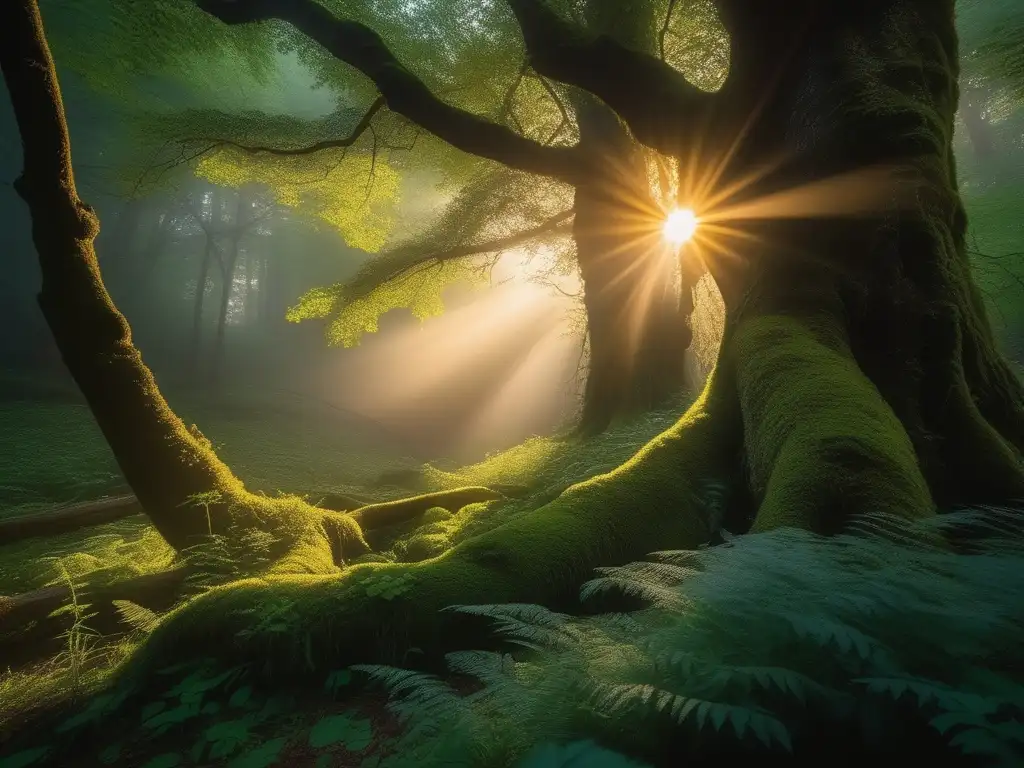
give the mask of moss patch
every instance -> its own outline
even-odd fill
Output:
[[[833,532],[855,513],[886,513],[910,519],[928,516],[935,511],[929,489],[918,467],[916,454],[903,426],[852,357],[838,321],[820,318],[802,319],[777,315],[753,318],[741,324],[734,339],[737,375],[753,492],[763,499],[753,529],[762,530],[788,525]]]

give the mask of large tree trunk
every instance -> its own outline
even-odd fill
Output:
[[[965,213],[957,192],[951,143],[957,100],[957,50],[952,0],[867,0],[847,3],[787,0],[767,15],[749,0],[720,0],[719,6],[733,43],[732,70],[709,128],[702,162],[723,170],[721,185],[754,177],[745,194],[754,199],[797,186],[807,191],[803,213],[792,195],[766,219],[727,222],[744,234],[730,244],[743,258],[708,261],[729,310],[719,361],[702,395],[680,420],[617,470],[570,488],[556,500],[422,563],[361,565],[338,578],[299,585],[283,580],[243,583],[205,595],[154,634],[136,669],[156,668],[201,641],[204,653],[273,663],[276,674],[300,674],[303,650],[333,663],[391,661],[412,645],[429,654],[479,645],[481,637],[443,609],[453,604],[537,602],[558,608],[575,604],[578,586],[598,568],[641,559],[651,551],[699,546],[711,537],[714,525],[693,502],[705,481],[741,480],[740,497],[750,500],[729,528],[761,531],[788,524],[827,533],[841,529],[854,514],[879,513],[913,521],[954,505],[1004,502],[1024,497],[1024,391],[997,349],[964,250]],[[288,638],[255,629],[239,645],[237,635],[284,597],[295,616],[322,616]],[[854,219],[811,217],[813,205],[847,203],[853,192],[863,199],[866,183],[875,197],[875,214]],[[834,175],[880,165],[901,170],[863,176],[854,188],[829,193],[804,186]],[[386,578],[404,583],[400,598],[377,598],[366,586]],[[775,175],[752,175],[781,158],[789,161]]]
[[[661,237],[661,212],[651,193],[646,170],[631,137],[612,111],[592,98],[583,98],[576,105],[581,144],[591,156],[592,178],[576,187],[574,235],[586,309],[589,362],[578,432],[586,436],[599,434],[617,419],[638,415],[664,403],[684,387],[684,354],[692,338],[672,256]]]
[[[766,221],[749,226],[766,246],[750,256],[747,296],[728,318],[734,331],[725,355],[735,361],[752,491],[761,501],[755,529],[794,523],[824,531],[838,530],[853,512],[880,511],[913,518],[950,506],[1020,498],[1024,488],[1020,459],[1024,392],[997,349],[965,252],[966,215],[958,193],[951,140],[957,103],[957,48],[951,0],[891,0],[854,6],[792,3],[808,22],[803,35],[782,41],[797,52],[772,103],[763,111],[744,159],[749,165],[781,150],[796,158],[785,171],[754,194],[874,167],[890,168],[888,176],[873,176],[876,214],[857,219]],[[760,20],[738,16],[735,37],[764,39]],[[750,106],[764,88],[751,73]]]

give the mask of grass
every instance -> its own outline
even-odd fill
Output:
[[[198,425],[238,476],[252,489],[265,492],[347,493],[362,492],[380,472],[418,467],[418,462],[402,455],[369,427],[326,416],[321,408],[296,403],[286,408],[250,398],[229,408],[210,403],[185,403],[181,414]],[[60,504],[129,492],[117,466],[87,407],[75,403],[19,401],[0,404],[0,513],[0,517],[48,509]],[[172,552],[141,516],[52,537],[32,539],[0,549],[0,594],[15,594],[42,586],[55,577],[52,558],[57,557],[79,577],[90,573],[107,580],[163,569],[169,564]]]

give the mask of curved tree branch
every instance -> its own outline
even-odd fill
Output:
[[[210,138],[188,139],[189,143],[200,142],[213,144],[205,151],[209,151],[222,146],[229,146],[249,154],[259,154],[264,153],[285,156],[296,156],[312,154],[323,150],[335,148],[347,148],[353,145],[369,127],[374,117],[386,104],[385,96],[378,96],[370,106],[367,111],[349,135],[342,138],[321,141],[306,147],[294,148],[280,148],[264,146],[251,146],[228,140]]]
[[[480,243],[457,246],[444,251],[425,256],[418,264],[402,267],[389,276],[384,282],[397,278],[410,270],[417,270],[456,259],[481,254],[492,253],[506,250],[522,244],[546,234],[552,234],[562,231],[571,232],[572,223],[567,221],[574,216],[574,209],[569,209],[547,219],[534,227],[528,228],[507,236]]]
[[[665,41],[670,28],[672,18],[675,8],[677,0],[669,0],[668,6],[663,23],[659,31],[658,39],[659,43],[659,55],[663,61],[665,58]]]
[[[590,37],[577,27],[566,22],[542,0],[507,0],[520,26],[531,64],[538,73],[583,89],[600,98],[626,122],[638,140],[666,154],[676,155],[686,143],[693,129],[718,101],[715,95],[696,88],[679,72],[658,58],[628,48],[606,36]]]
[[[436,96],[420,79],[397,60],[377,33],[361,23],[336,17],[313,0],[195,0],[198,7],[228,24],[239,24],[277,19],[288,23],[323,47],[334,56],[359,70],[374,82],[391,110],[401,114],[460,150],[522,170],[558,178],[571,183],[580,175],[579,153],[572,148],[545,146],[521,135],[504,126],[446,103]]]

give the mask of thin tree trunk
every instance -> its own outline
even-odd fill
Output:
[[[199,376],[201,359],[202,322],[207,281],[215,247],[213,231],[206,230],[205,235],[205,244],[196,285],[196,293],[193,299],[192,326],[187,361],[187,367],[191,381],[196,382]]]
[[[225,351],[225,337],[227,318],[234,286],[234,279],[240,253],[239,246],[245,229],[251,222],[247,220],[249,215],[249,196],[240,190],[237,198],[235,215],[228,249],[222,256],[222,282],[217,322],[210,366],[210,382],[215,385],[219,383],[222,373]]]
[[[994,150],[992,127],[982,113],[983,108],[989,95],[986,88],[965,89],[960,102],[959,114],[966,128],[969,141],[977,158],[983,161],[991,157]]]
[[[261,266],[258,295],[259,299],[259,316],[261,325],[265,330],[269,330],[272,324],[271,312],[272,300],[272,289],[270,283],[271,263],[274,258],[274,253],[271,249],[264,257]]]
[[[256,321],[256,292],[255,271],[259,262],[259,258],[252,248],[247,248],[245,254],[244,268],[246,281],[244,291],[243,310],[244,324],[247,329],[252,327]]]

